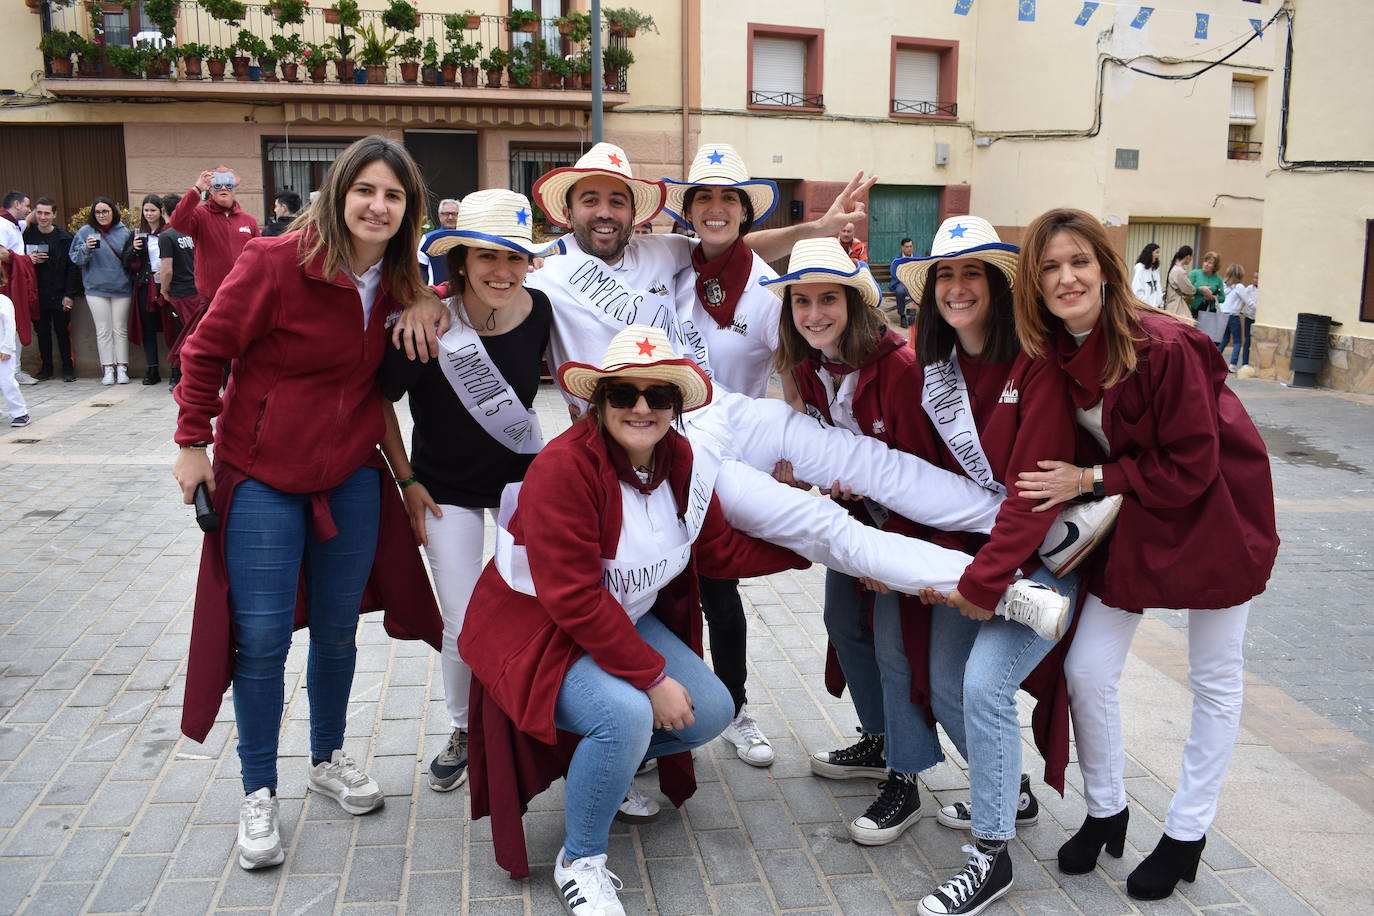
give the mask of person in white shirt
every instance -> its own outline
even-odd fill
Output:
[[[1145,245],[1133,269],[1132,280],[1132,291],[1136,298],[1155,308],[1163,308],[1163,293],[1159,273],[1160,246],[1152,242]]]
[[[19,351],[15,331],[15,312],[13,304],[8,296],[0,293],[0,394],[10,415],[12,427],[24,427],[31,423],[27,407],[15,377]]]
[[[1222,339],[1218,344],[1219,351],[1225,356],[1225,350],[1228,343],[1232,343],[1232,352],[1228,366],[1229,372],[1237,372],[1239,365],[1248,365],[1249,357],[1250,329],[1256,313],[1257,285],[1245,285],[1245,267],[1238,263],[1233,263],[1227,269],[1225,275],[1224,299],[1220,306],[1220,312],[1226,316],[1226,326]]]

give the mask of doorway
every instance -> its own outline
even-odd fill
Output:
[[[419,166],[427,188],[426,216],[437,227],[437,203],[446,198],[459,199],[478,189],[477,176],[477,132],[463,130],[424,129],[404,131],[404,144]]]

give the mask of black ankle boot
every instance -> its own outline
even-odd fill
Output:
[[[148,368],[146,376],[142,383],[143,385],[148,386],[160,383],[161,379],[158,366],[154,365]]]
[[[1132,898],[1143,900],[1162,900],[1172,895],[1179,880],[1195,881],[1199,861],[1206,842],[1205,836],[1195,841],[1177,840],[1164,833],[1153,851],[1133,871],[1127,879],[1127,891]]]
[[[1129,808],[1124,808],[1116,814],[1105,818],[1098,818],[1088,815],[1080,828],[1058,851],[1059,869],[1066,874],[1086,874],[1094,869],[1100,852],[1104,849],[1112,856],[1118,858],[1122,857],[1129,816]]]

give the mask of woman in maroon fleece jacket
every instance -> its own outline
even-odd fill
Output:
[[[1102,848],[1120,857],[1128,819],[1117,683],[1144,607],[1188,609],[1189,681],[1194,693],[1193,714],[1179,781],[1158,846],[1128,877],[1127,892],[1143,900],[1169,897],[1180,878],[1193,881],[1238,731],[1242,706],[1243,642],[1251,599],[1264,591],[1278,548],[1269,464],[1265,445],[1236,395],[1227,386],[1227,369],[1211,339],[1190,325],[1147,307],[1130,293],[1124,266],[1096,218],[1079,210],[1056,209],[1037,217],[1028,227],[1015,291],[1017,332],[1026,351],[1059,368],[1068,377],[1079,426],[1077,461],[1042,460],[1041,470],[1021,473],[1017,488],[1047,509],[1084,491],[1125,496],[1111,540],[1091,558],[1085,577],[1088,594],[1066,666],[1077,748],[1089,813],[1083,827],[1059,851],[1060,870],[1070,873],[1091,871]]]
[[[275,794],[285,661],[294,625],[310,626],[307,684],[311,717],[310,789],[334,798],[349,814],[364,814],[383,805],[383,791],[342,751],[347,703],[354,669],[356,627],[373,563],[397,542],[407,545],[400,565],[383,561],[384,571],[427,583],[404,513],[376,447],[384,435],[383,402],[376,383],[389,325],[405,303],[422,288],[414,256],[424,192],[419,170],[399,142],[373,135],[342,152],[298,232],[250,242],[181,351],[183,379],[174,392],[181,409],[175,438],[181,449],[173,472],[188,504],[201,483],[213,491],[222,526],[204,549],[194,622],[184,731],[201,741],[225,673],[223,640],[232,632],[232,681],[244,791],[239,833],[239,864],[247,870],[283,861]],[[437,641],[442,626],[426,584],[395,610],[410,619],[387,620],[389,632]],[[219,395],[220,367],[234,360],[228,391]],[[214,467],[205,452],[214,442]],[[303,585],[305,607],[296,606]]]

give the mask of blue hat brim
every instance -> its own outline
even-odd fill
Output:
[[[762,287],[768,288],[781,298],[785,287],[790,284],[801,282],[825,282],[826,278],[832,277],[837,280],[850,281],[843,284],[853,286],[862,293],[865,288],[871,289],[873,300],[867,303],[872,307],[878,307],[882,300],[881,288],[869,273],[870,282],[861,286],[853,280],[862,283],[861,272],[868,268],[865,263],[849,272],[820,267],[803,269],[785,274],[771,280],[760,278],[757,283]]]
[[[477,247],[513,251],[531,257],[546,257],[566,252],[566,246],[561,238],[539,247],[528,246],[520,240],[506,238],[470,230],[440,230],[425,244],[424,252],[431,255],[442,254],[459,245],[474,243],[471,247]],[[446,243],[441,245],[436,252],[436,243]]]
[[[750,187],[759,187],[771,191],[772,202],[763,213],[754,213],[754,225],[756,226],[776,210],[780,197],[780,193],[775,181],[764,179],[751,179],[745,182],[731,183],[709,183],[685,181],[665,178],[661,179],[665,186],[674,186],[686,189],[697,187],[746,189]],[[684,226],[691,226],[686,217],[666,202],[662,211],[669,214],[675,221]]]

